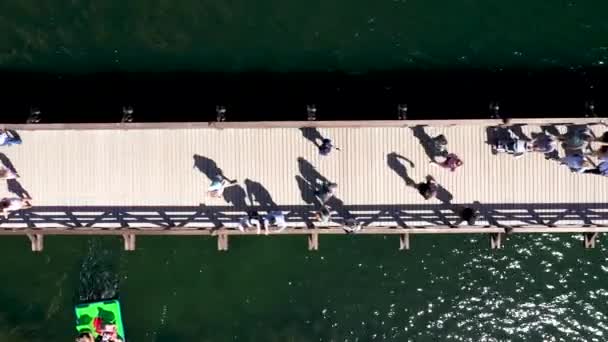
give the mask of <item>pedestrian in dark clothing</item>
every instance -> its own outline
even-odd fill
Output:
[[[479,216],[479,212],[473,208],[469,207],[465,207],[460,210],[458,214],[459,216],[459,221],[455,226],[459,225],[463,222],[467,222],[468,225],[475,225],[476,221],[477,220]]]
[[[332,140],[326,138],[322,140],[322,144],[319,147],[319,154],[325,156],[329,155],[333,148],[339,151],[340,151],[340,149],[332,144]]]
[[[427,200],[436,196],[438,191],[438,185],[434,178],[432,176],[428,175],[426,179],[426,181],[427,182],[418,184],[418,190],[421,195]]]

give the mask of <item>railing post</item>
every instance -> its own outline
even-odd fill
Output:
[[[400,245],[399,250],[409,250],[410,248],[410,244],[409,233],[405,233],[400,235]]]
[[[491,233],[490,236],[490,248],[493,249],[501,249],[503,248],[502,239],[503,233]]]
[[[319,243],[319,234],[315,232],[308,235],[308,247],[309,251],[318,251]]]
[[[598,233],[596,232],[592,232],[594,233],[584,233],[584,247],[587,248],[595,248],[595,244]]]
[[[29,239],[31,243],[31,248],[33,252],[41,252],[43,249],[43,235],[41,234],[26,234]]]
[[[217,238],[218,250],[219,251],[228,251],[228,235],[224,233],[219,233]]]
[[[136,247],[136,235],[134,234],[128,234],[126,233],[121,236],[123,236],[124,244],[124,250],[127,251],[134,251]]]

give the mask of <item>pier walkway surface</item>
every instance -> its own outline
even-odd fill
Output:
[[[608,231],[608,177],[588,174],[576,174],[540,153],[529,153],[518,160],[507,154],[493,155],[487,142],[489,127],[499,125],[499,120],[473,120],[469,121],[425,121],[238,123],[107,124],[58,125],[46,124],[6,126],[17,131],[23,140],[23,145],[0,148],[2,162],[20,173],[18,181],[8,181],[2,192],[3,197],[28,194],[33,198],[34,208],[11,214],[8,220],[0,220],[0,235],[28,234],[35,250],[42,250],[42,236],[58,234],[100,234],[123,235],[127,250],[135,247],[134,235],[218,235],[218,248],[227,250],[227,235],[244,234],[234,228],[248,210],[283,210],[289,227],[279,234],[307,234],[311,250],[318,248],[318,234],[343,233],[340,227],[346,217],[355,217],[364,224],[361,234],[400,234],[402,248],[409,248],[409,233],[465,233],[480,232],[492,234],[492,247],[500,247],[504,226],[515,227],[514,232],[585,232],[585,245],[592,246],[598,232]],[[595,119],[513,120],[517,133],[530,138],[544,128],[566,133],[568,125],[587,123],[599,135],[607,129]],[[313,194],[317,181],[328,180],[339,184],[336,198],[330,204],[336,212],[334,223],[321,226],[313,218],[318,208]],[[465,164],[454,172],[431,165],[426,140],[442,133],[448,140],[448,150],[461,158]],[[427,201],[413,188],[406,184],[407,178],[422,183],[427,175],[432,175],[442,187],[437,197]],[[239,184],[226,188],[223,198],[211,198],[205,194],[212,178],[219,168],[227,178],[237,180]],[[472,205],[482,213],[475,227],[448,228],[457,221],[456,210],[463,205]],[[327,156],[320,156],[314,140],[326,136],[342,149]]]

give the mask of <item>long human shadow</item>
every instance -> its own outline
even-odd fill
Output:
[[[387,154],[387,163],[390,168],[405,181],[405,184],[417,190],[420,195],[423,196],[422,186],[427,182],[422,182],[416,183],[408,174],[407,167],[403,164],[402,160],[410,165],[411,168],[415,165],[410,160],[394,152]],[[435,197],[443,203],[449,204],[453,199],[452,193],[445,189],[442,185],[438,184],[437,193]]]
[[[453,194],[440,184],[438,184],[438,187],[436,197],[438,200],[445,204],[450,204],[453,199]]]
[[[320,174],[314,166],[309,162],[300,156],[298,159],[298,167],[300,174],[304,179],[315,187],[317,187],[322,184],[329,182],[326,177]]]
[[[244,183],[245,183],[246,191],[250,202],[252,206],[256,205],[256,204],[263,208],[267,208],[274,209],[278,207],[272,198],[270,193],[261,183],[246,179]]]
[[[247,198],[247,194],[241,185],[231,185],[233,186],[226,187],[223,193],[223,198],[224,196],[225,201],[231,204],[236,208],[244,210],[248,207]]]
[[[308,127],[303,127],[305,128],[300,128],[300,130],[304,138],[308,140],[313,143],[316,147],[320,147],[321,146],[321,142],[324,138],[316,128]]]
[[[14,179],[8,179],[7,182],[7,188],[9,192],[13,193],[18,197],[24,199],[28,198],[26,199],[32,198],[28,191],[24,188],[18,180]]]
[[[428,157],[433,161],[438,157],[447,155],[445,154],[447,153],[440,151],[435,143],[434,137],[433,139],[425,130],[426,125],[416,125],[418,126],[411,127],[414,137],[416,137],[423,148]]]
[[[194,162],[194,167],[207,176],[211,180],[216,179],[218,176],[230,182],[234,182],[234,180],[231,180],[225,176],[222,169],[218,167],[215,161],[206,157],[196,154],[193,156]]]
[[[7,182],[7,190],[15,195],[20,198],[31,198],[31,195],[29,193],[21,184],[17,179],[9,179],[5,182]],[[8,169],[17,175],[18,173],[14,165],[6,155],[0,152],[0,162]]]
[[[316,168],[305,159],[300,157],[298,160],[298,164],[300,175],[295,176],[303,201],[308,204],[314,206],[314,208],[320,208],[323,204],[316,195],[317,191],[319,191],[324,184],[331,183],[328,179],[319,173]],[[337,212],[337,216],[336,219],[341,218],[345,219],[352,216],[349,211],[345,209],[344,202],[335,196],[334,196],[324,203],[332,209],[330,210]]]
[[[411,167],[415,167],[414,163],[405,157],[394,152],[392,152],[387,155],[387,163],[390,168],[398,175],[404,180],[407,186],[416,187],[417,185],[415,181],[410,177],[409,177],[407,169],[405,165],[400,161],[402,160],[408,163]]]
[[[18,173],[15,167],[11,161],[4,153],[0,153],[0,161],[5,167],[11,171],[16,174],[18,174]]]

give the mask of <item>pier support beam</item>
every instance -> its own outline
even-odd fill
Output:
[[[310,233],[312,234],[308,235],[308,249],[311,251],[318,251],[319,245],[319,234],[317,233]]]
[[[218,247],[218,251],[228,251],[228,236],[229,235],[220,233],[217,238]]]
[[[410,242],[409,233],[405,233],[400,235],[400,245],[399,250],[409,250],[410,248]]]
[[[595,244],[598,233],[596,232],[592,232],[594,233],[585,233],[584,236],[584,247],[587,248],[595,248]]]
[[[124,250],[127,251],[134,251],[136,247],[136,235],[132,234],[123,234],[124,246]]]
[[[31,243],[31,248],[33,252],[41,252],[43,249],[43,235],[39,234],[26,234],[29,239]]]
[[[493,249],[502,249],[503,247],[503,237],[504,233],[494,233],[490,234],[490,248]]]

